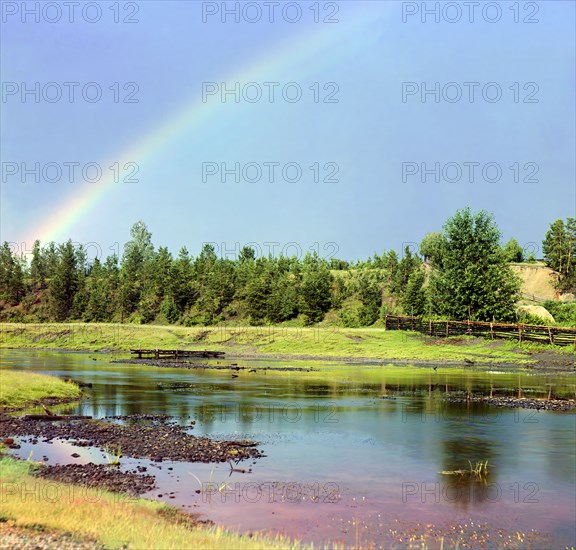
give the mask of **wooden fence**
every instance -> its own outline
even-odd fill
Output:
[[[526,341],[564,346],[573,345],[576,349],[576,328],[571,328],[552,326],[545,326],[522,324],[508,324],[471,321],[435,320],[426,320],[419,317],[386,315],[385,320],[386,329],[393,330],[410,330],[436,337],[445,337],[461,335],[477,336],[494,339],[498,338],[515,339],[521,342]]]

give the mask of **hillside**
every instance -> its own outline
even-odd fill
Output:
[[[510,264],[513,270],[522,280],[522,286],[521,291],[524,298],[531,299],[536,299],[537,301],[550,300],[557,300],[561,299],[560,293],[556,290],[555,285],[558,279],[558,274],[550,268],[542,265],[524,264]]]

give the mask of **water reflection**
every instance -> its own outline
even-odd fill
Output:
[[[569,536],[573,527],[576,453],[574,444],[575,414],[496,408],[477,402],[450,403],[445,396],[473,392],[544,397],[574,395],[574,377],[512,372],[498,373],[469,369],[417,367],[333,365],[330,378],[316,372],[287,374],[242,372],[236,380],[224,371],[142,368],[90,359],[86,354],[3,351],[4,365],[49,373],[93,384],[84,403],[65,406],[70,413],[102,417],[141,414],[166,414],[175,416],[185,426],[196,420],[192,434],[216,437],[239,437],[257,440],[268,457],[258,460],[249,476],[230,474],[228,465],[173,465],[183,480],[190,470],[204,482],[274,483],[337,484],[339,502],[277,503],[236,501],[214,502],[208,507],[190,484],[184,489],[172,477],[164,479],[161,493],[175,492],[171,503],[202,509],[211,519],[246,529],[278,528],[302,536],[302,522],[307,522],[306,536],[318,541],[324,525],[345,523],[342,518],[390,517],[407,521],[422,519],[470,521],[471,517],[519,529],[539,529],[556,533],[558,545],[574,545]],[[488,459],[488,476],[444,475],[439,472],[466,469]],[[261,369],[274,363],[238,361],[240,365]]]

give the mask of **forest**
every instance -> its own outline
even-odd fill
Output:
[[[510,262],[536,262],[534,257],[527,257],[515,238],[502,245],[500,232],[493,216],[484,211],[472,212],[466,207],[447,220],[442,230],[424,235],[417,254],[408,246],[403,251],[388,250],[367,259],[351,262],[334,258],[322,259],[315,253],[308,253],[303,258],[279,256],[257,257],[254,248],[244,247],[235,259],[218,257],[213,245],[205,245],[197,257],[192,257],[184,246],[175,257],[165,246],[155,247],[146,224],[140,221],[133,225],[122,255],[88,260],[85,248],[70,241],[59,244],[35,242],[30,259],[14,254],[9,242],[4,242],[0,250],[0,319],[7,322],[34,322],[65,321],[211,325],[226,321],[242,322],[250,325],[279,324],[302,326],[323,322],[346,327],[378,326],[385,314],[423,315],[433,318],[506,322],[517,322],[516,305],[520,298],[520,281],[510,268]],[[554,220],[543,239],[543,261],[558,273],[558,289],[567,292],[576,289],[576,219]],[[576,314],[571,304],[568,316],[563,305],[545,304],[562,320],[571,320]]]

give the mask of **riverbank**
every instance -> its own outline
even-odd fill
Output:
[[[23,373],[11,370],[1,369],[0,374],[0,411],[16,410],[39,405],[51,405],[79,400],[83,394],[78,385],[64,381],[56,377],[33,373]]]
[[[0,327],[0,348],[61,349],[97,352],[128,351],[132,349],[154,349],[221,350],[229,357],[324,360],[429,362],[448,363],[462,363],[467,360],[483,364],[509,364],[529,366],[542,362],[537,356],[544,354],[543,360],[549,362],[553,358],[568,367],[574,367],[576,356],[571,348],[520,343],[503,340],[486,340],[472,337],[430,338],[419,333],[370,328],[355,329],[317,326],[308,328],[284,327],[241,327],[229,325],[205,327],[72,323],[23,324],[3,323]]]
[[[0,485],[2,500],[2,510],[0,530],[3,540],[15,541],[15,547],[24,542],[33,543],[33,548],[109,548],[168,549],[197,548],[218,550],[222,548],[255,549],[274,549],[295,548],[294,543],[280,537],[268,538],[259,535],[249,536],[239,536],[216,527],[207,527],[195,517],[181,512],[162,503],[131,497],[125,494],[53,481],[35,475],[38,468],[35,464],[4,457],[0,459]],[[61,541],[67,545],[60,546]]]
[[[154,486],[154,477],[134,472],[122,472],[113,466],[82,465],[46,466],[28,461],[20,461],[0,455],[0,498],[2,502],[0,530],[3,540],[12,540],[15,545],[30,544],[35,548],[63,547],[76,548],[122,547],[127,548],[215,548],[292,548],[293,544],[288,539],[238,536],[217,528],[206,528],[205,523],[192,516],[157,502],[133,498]],[[1,370],[2,403],[7,405],[0,410],[0,433],[6,446],[16,444],[10,436],[31,435],[35,441],[39,436],[49,440],[57,437],[80,439],[82,447],[87,437],[92,437],[95,444],[116,446],[124,452],[159,459],[195,452],[195,459],[218,462],[251,457],[255,458],[260,455],[251,442],[213,441],[188,435],[180,428],[162,420],[159,426],[123,426],[100,422],[60,423],[28,421],[20,417],[3,414],[8,410],[20,409],[42,403],[76,399],[81,395],[79,387],[50,376]],[[82,485],[61,482],[72,481]]]

